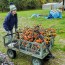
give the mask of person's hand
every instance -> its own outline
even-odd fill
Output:
[[[15,32],[18,32],[18,30],[19,29],[15,28]]]
[[[12,32],[12,31],[6,31],[8,35],[13,33]]]

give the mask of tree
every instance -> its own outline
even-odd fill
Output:
[[[18,10],[22,10],[25,9],[23,10],[28,9],[33,9],[41,7],[41,5],[40,0],[13,0],[13,1],[16,5]]]
[[[43,4],[47,2],[46,0],[41,0],[39,1]]]
[[[53,0],[49,0],[49,2],[53,2]]]
[[[0,0],[0,8],[2,12],[6,9],[8,4],[8,0]]]
[[[41,1],[43,0],[0,0],[0,7],[1,11],[6,10],[8,7],[10,2],[13,2],[16,6],[18,10],[33,9],[40,8],[42,4],[45,0]]]

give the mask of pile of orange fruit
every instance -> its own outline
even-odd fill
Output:
[[[39,25],[37,25],[32,28],[26,27],[22,30],[21,28],[18,32],[19,32],[20,39],[21,39],[32,42],[36,42],[41,44],[42,42],[46,42],[46,44],[50,44],[49,43],[51,39],[51,37],[54,37],[55,39],[56,34],[56,30],[53,28],[49,28],[45,29]],[[21,32],[23,33],[20,33]]]

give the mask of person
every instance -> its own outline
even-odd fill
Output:
[[[16,6],[12,3],[10,3],[10,11],[6,17],[4,21],[3,26],[4,28],[7,33],[8,34],[12,34],[13,32],[13,27],[15,29],[15,33],[18,27],[18,23],[17,12],[16,13],[17,9]],[[13,35],[9,36],[9,40],[11,40],[12,36]]]

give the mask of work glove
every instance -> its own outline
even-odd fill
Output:
[[[12,34],[12,31],[7,31],[7,34]]]

